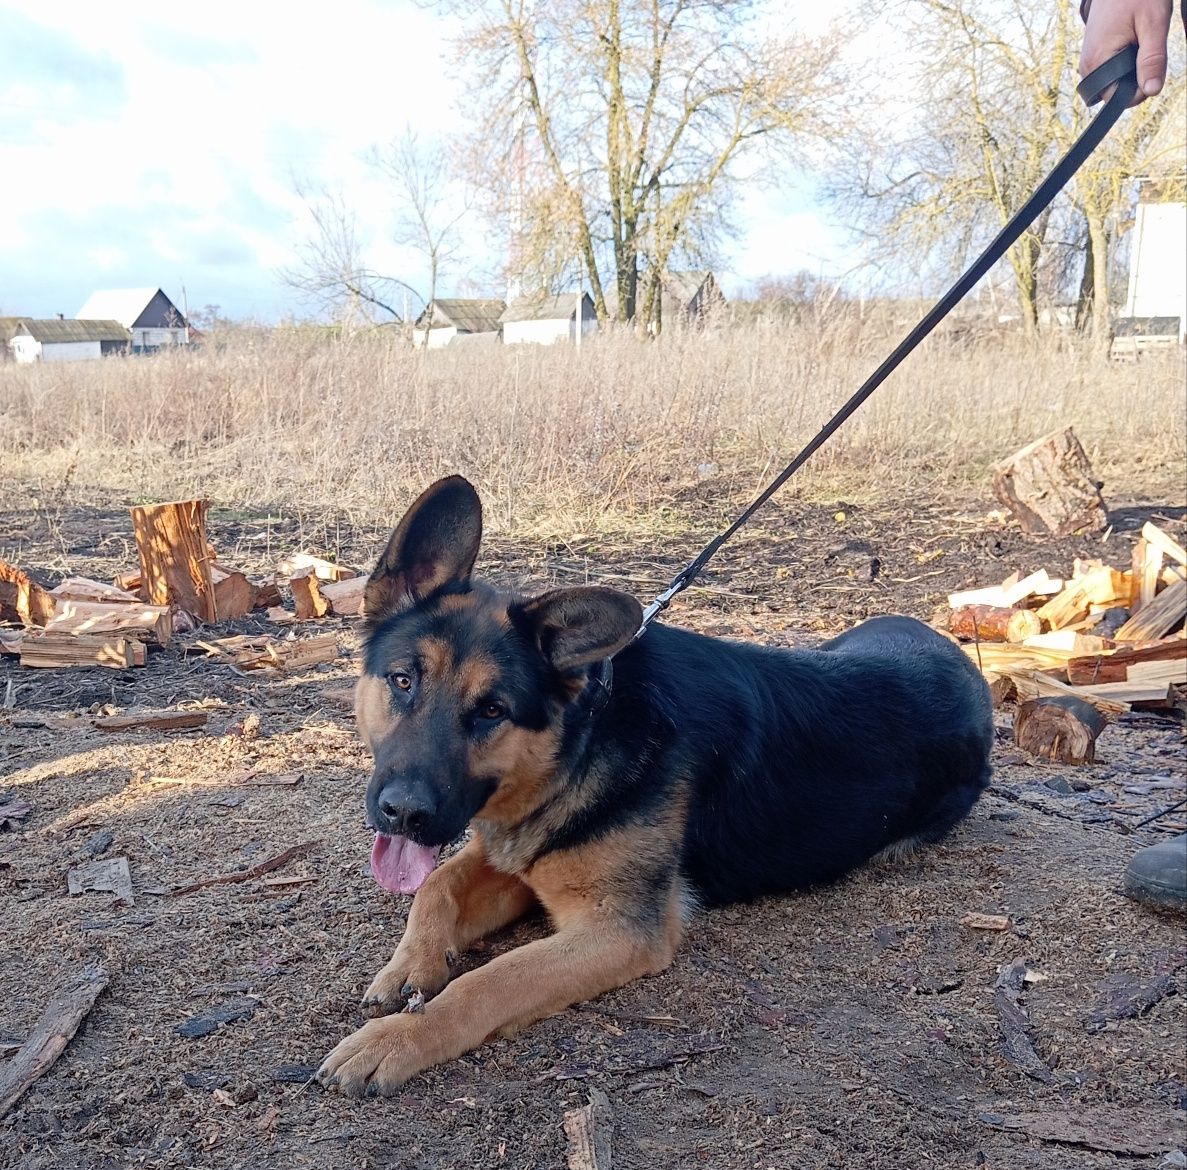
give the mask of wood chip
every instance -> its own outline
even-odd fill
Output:
[[[991,914],[976,912],[967,912],[960,920],[960,924],[972,929],[992,931],[1004,931],[1010,928],[1010,918],[1005,915]]]
[[[98,860],[70,870],[67,876],[68,891],[72,896],[87,892],[109,892],[114,894],[128,906],[135,905],[128,860],[125,856]]]
[[[107,731],[119,731],[137,729],[161,731],[190,729],[205,726],[209,717],[205,711],[165,711],[138,712],[117,716],[97,717],[92,722],[96,728]]]

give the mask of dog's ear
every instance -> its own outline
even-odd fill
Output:
[[[482,530],[481,503],[473,486],[461,476],[451,476],[435,482],[413,503],[393,533],[365,587],[364,614],[373,622],[390,616],[424,599],[445,586],[463,584],[469,580],[480,546]]]
[[[537,645],[556,671],[563,674],[574,671],[613,655],[627,644],[638,630],[642,619],[642,608],[636,599],[624,593],[601,587],[583,587],[549,592],[522,606],[520,612],[533,631]]]

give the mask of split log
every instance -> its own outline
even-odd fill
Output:
[[[1064,581],[1051,578],[1046,569],[1041,569],[1022,578],[1015,572],[1000,585],[961,591],[948,595],[948,605],[954,609],[967,605],[982,604],[1008,608],[1014,607],[1033,596],[1051,596],[1060,592],[1064,587]]]
[[[566,1158],[568,1170],[612,1170],[612,1138],[613,1116],[609,1100],[606,1094],[595,1087],[590,1089],[588,1106],[566,1111],[563,1117],[563,1126],[569,1145]]]
[[[1073,657],[1067,663],[1068,681],[1074,685],[1088,685],[1096,683],[1125,682],[1129,680],[1129,667],[1144,663],[1169,662],[1187,666],[1187,638],[1178,637],[1164,640],[1145,646],[1118,649],[1108,654],[1097,654]]]
[[[0,621],[18,621],[26,627],[44,626],[54,612],[54,601],[49,592],[25,572],[0,558]]]
[[[1036,611],[1038,618],[1053,630],[1069,627],[1089,617],[1091,604],[1079,582],[1073,581]]]
[[[49,592],[55,599],[96,602],[139,604],[140,599],[137,594],[96,580],[80,577],[71,577],[65,579]]]
[[[141,580],[140,592],[142,599],[155,605],[175,604],[203,622],[216,622],[217,616],[206,528],[207,500],[191,500],[132,508],[131,516],[139,553]]]
[[[1129,574],[1106,566],[1100,566],[1091,570],[1076,579],[1075,583],[1089,606],[1099,605],[1107,608],[1120,603],[1124,604],[1128,601],[1131,590],[1131,578]]]
[[[1022,669],[995,669],[995,673],[1009,676],[1013,682],[1019,699],[1024,700],[1047,696],[1067,696],[1081,699],[1090,704],[1103,714],[1112,717],[1127,713],[1132,709],[1131,702],[1113,692],[1106,693],[1103,687],[1072,687],[1042,672]],[[1127,688],[1131,684],[1120,684]]]
[[[226,569],[213,563],[209,568],[214,596],[214,607],[217,620],[221,622],[244,616],[252,612],[256,603],[256,590],[243,573]]]
[[[1032,611],[1020,608],[1003,608],[985,605],[967,605],[950,612],[948,626],[950,633],[967,640],[974,639],[986,641],[1018,643],[1042,631],[1042,620]]]
[[[172,635],[173,625],[172,616],[168,608],[137,603],[133,605],[122,603],[79,602],[64,600],[57,603],[56,612],[46,625],[46,630],[60,634],[115,634],[147,641],[160,646],[167,645]]]
[[[1022,642],[1026,647],[1066,652],[1073,655],[1081,656],[1102,654],[1108,651],[1113,645],[1112,641],[1104,637],[1080,633],[1069,629],[1064,629],[1030,636]]]
[[[1182,565],[1187,566],[1187,550],[1159,527],[1148,521],[1142,528],[1141,537],[1157,549],[1168,559],[1176,561]]]
[[[207,723],[208,717],[206,711],[143,711],[120,716],[97,717],[92,721],[95,727],[102,730],[117,731],[144,729],[159,731],[179,730],[201,727]]]
[[[307,572],[311,572],[320,580],[335,582],[347,580],[357,576],[355,571],[347,567],[307,554],[296,554],[280,564],[277,569],[277,576],[291,578],[300,576]]]
[[[344,581],[320,584],[320,594],[329,604],[332,612],[339,616],[360,616],[362,609],[367,580],[363,577],[355,577]]]
[[[309,620],[325,616],[330,611],[330,604],[321,591],[319,579],[313,569],[307,568],[298,576],[293,577],[290,581],[290,587],[293,595],[295,615],[298,620]]]
[[[138,596],[141,583],[141,575],[139,569],[126,571],[116,576],[113,581],[114,586],[121,590],[131,592],[136,592]]]
[[[1132,563],[1130,609],[1135,613],[1152,603],[1158,590],[1163,561],[1163,552],[1143,537],[1138,540],[1134,550]]]
[[[146,653],[144,645],[131,638],[112,635],[79,635],[50,631],[27,631],[20,645],[20,664],[25,667],[44,668],[91,667],[98,666],[122,670],[146,664]]]
[[[1187,617],[1187,581],[1179,581],[1167,587],[1116,631],[1115,641],[1143,642],[1157,640],[1170,632]]]
[[[276,580],[269,579],[267,580],[255,580],[251,582],[255,591],[255,595],[253,608],[257,610],[266,610],[282,605],[282,596]]]
[[[995,469],[992,479],[994,496],[1018,521],[1024,533],[1031,535],[1051,533],[1058,537],[1104,530],[1108,524],[1107,511],[1096,479],[1086,455],[1072,427],[1042,437],[1019,451]]]
[[[1096,739],[1107,724],[1105,717],[1094,707],[1080,699],[1069,696],[1032,699],[1021,704],[1014,718],[1014,738],[1019,747],[1033,755],[1068,764],[1094,763]]]
[[[228,665],[244,671],[271,668],[282,670],[294,670],[336,660],[339,654],[337,639],[332,635],[322,635],[303,639],[279,640],[269,635],[253,638],[242,636],[195,643],[195,647],[217,658]]]
[[[93,1007],[98,997],[107,985],[108,977],[101,965],[88,966],[51,999],[25,1042],[0,1074],[0,1118],[4,1117],[25,1091],[52,1067]]]

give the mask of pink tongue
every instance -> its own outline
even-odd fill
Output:
[[[371,856],[371,867],[374,878],[381,887],[393,893],[414,893],[423,883],[436,866],[441,846],[430,847],[417,844],[402,836],[391,836],[377,833]]]

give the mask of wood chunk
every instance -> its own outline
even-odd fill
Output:
[[[186,711],[165,710],[136,712],[118,716],[97,717],[92,722],[96,728],[109,731],[118,731],[140,729],[159,731],[177,730],[201,727],[207,723],[208,717],[206,711]]]
[[[1062,591],[1053,597],[1036,611],[1040,619],[1052,629],[1056,630],[1070,626],[1089,617],[1090,603],[1079,582],[1072,582]]]
[[[1032,635],[1023,640],[1023,645],[1027,647],[1062,651],[1081,656],[1104,653],[1114,645],[1109,639],[1099,636],[1083,634],[1068,628],[1043,634]]]
[[[1033,611],[1020,608],[1007,608],[982,605],[967,605],[950,612],[948,627],[950,632],[961,638],[989,641],[1018,643],[1042,630],[1042,621]]]
[[[566,1156],[567,1170],[611,1170],[613,1115],[607,1094],[591,1086],[588,1105],[564,1112],[563,1125],[569,1147]]]
[[[114,586],[123,591],[136,593],[138,597],[141,583],[141,575],[139,569],[125,571],[113,579]]]
[[[217,620],[221,622],[244,616],[252,612],[256,602],[256,590],[243,573],[226,569],[213,563],[209,568],[214,595],[214,607]]]
[[[1141,533],[1142,538],[1159,550],[1162,555],[1171,560],[1177,561],[1181,565],[1187,566],[1187,550],[1159,527],[1151,522],[1147,522],[1143,527]]]
[[[203,622],[215,622],[217,618],[206,529],[207,500],[191,500],[131,508],[131,516],[139,554],[141,578],[140,594],[143,600],[155,605],[177,605]]]
[[[147,641],[160,646],[167,645],[172,635],[173,627],[172,615],[167,607],[145,605],[138,602],[134,605],[116,602],[79,602],[68,600],[58,600],[55,615],[45,624],[48,631],[63,634],[114,634]]]
[[[1130,591],[1129,579],[1125,573],[1107,566],[1100,566],[1084,574],[1076,582],[1083,597],[1089,606],[1100,605],[1107,607],[1120,603],[1124,604],[1128,600]]]
[[[307,554],[296,554],[279,564],[276,576],[292,578],[311,572],[320,580],[335,582],[347,580],[357,576],[355,571],[347,567]]]
[[[1152,603],[1158,591],[1163,562],[1163,552],[1142,537],[1135,548],[1133,571],[1133,578],[1136,582],[1136,594],[1132,598],[1132,609],[1134,613]],[[1138,549],[1142,552],[1140,562],[1138,558]]]
[[[960,920],[960,924],[971,929],[984,930],[999,932],[1009,929],[1010,921],[1008,915],[991,914],[976,912],[967,912]]]
[[[195,643],[196,647],[239,670],[249,670],[271,668],[287,671],[336,660],[339,653],[337,639],[332,635],[323,635],[302,639],[280,640],[270,635],[253,638],[242,636]]]
[[[1116,631],[1114,637],[1117,642],[1146,642],[1161,638],[1172,630],[1187,617],[1187,581],[1180,581],[1167,587]]]
[[[1066,764],[1082,764],[1095,762],[1095,741],[1107,724],[1105,717],[1096,709],[1079,698],[1063,696],[1033,699],[1020,704],[1014,719],[1014,738],[1019,747],[1031,754]]]
[[[0,1118],[4,1117],[27,1089],[52,1067],[93,1007],[98,997],[107,985],[108,977],[102,966],[94,965],[84,969],[50,1000],[25,1042],[0,1073]]]
[[[103,667],[114,669],[131,669],[136,664],[133,646],[138,644],[134,639],[112,635],[78,635],[44,630],[25,633],[20,648],[20,662],[22,666],[38,668]]]
[[[1013,682],[1019,699],[1024,700],[1045,696],[1066,696],[1083,699],[1107,716],[1116,716],[1130,711],[1132,701],[1118,692],[1110,692],[1100,686],[1086,687],[1072,687],[1042,672],[1031,670],[1001,668],[997,673],[1009,675]],[[1132,685],[1127,683],[1119,685],[1126,688]],[[1145,697],[1150,697],[1147,690]]]
[[[293,595],[295,615],[298,620],[309,620],[325,616],[330,611],[330,604],[322,594],[318,578],[312,569],[305,569],[300,576],[293,577],[290,581],[290,587]]]
[[[355,577],[344,581],[321,584],[319,588],[321,596],[329,603],[331,611],[337,616],[361,616],[367,579],[363,577]]]
[[[280,606],[271,606],[266,611],[265,617],[269,620],[277,624],[290,624],[296,620],[294,614]]]
[[[1128,666],[1126,682],[1145,685],[1170,684],[1187,687],[1187,660],[1165,660],[1159,661],[1132,663]]]
[[[119,899],[130,906],[135,904],[128,860],[125,856],[97,860],[70,870],[67,876],[68,891],[72,896],[87,892],[108,892],[116,894]]]
[[[65,579],[49,592],[55,598],[78,601],[140,604],[140,599],[137,594],[99,581],[82,577],[71,577]]]
[[[54,601],[49,592],[25,572],[0,558],[0,621],[18,621],[25,627],[44,626],[54,612]]]
[[[1058,537],[1104,530],[1108,523],[1107,512],[1095,474],[1072,427],[1041,437],[1021,450],[995,469],[992,479],[994,496],[1018,521],[1024,533],[1031,535],[1051,533]]]
[[[1129,678],[1129,667],[1136,664],[1158,662],[1187,663],[1187,638],[1178,637],[1161,640],[1145,646],[1118,649],[1108,654],[1099,654],[1070,658],[1067,664],[1068,681],[1075,685],[1089,685],[1095,683],[1126,682]]]
[[[265,580],[253,580],[251,583],[255,591],[254,608],[258,610],[267,610],[271,608],[281,606],[282,598],[279,586],[273,578]]]
[[[20,655],[24,636],[23,631],[0,629],[0,654]]]

